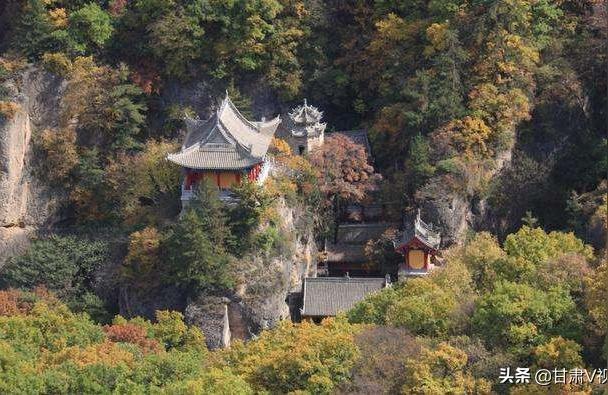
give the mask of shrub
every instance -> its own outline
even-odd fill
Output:
[[[40,146],[46,156],[44,163],[46,169],[46,173],[50,180],[59,183],[65,183],[72,171],[78,164],[80,159],[77,151],[76,140],[76,133],[74,129],[70,128],[58,130],[47,129],[43,131],[40,137]]]
[[[13,118],[21,108],[21,106],[17,103],[9,101],[0,101],[0,116],[4,117],[4,118],[9,120]]]
[[[66,55],[62,53],[45,53],[42,58],[42,63],[45,69],[50,72],[58,75],[63,77],[67,77],[70,73],[72,69],[72,63]]]

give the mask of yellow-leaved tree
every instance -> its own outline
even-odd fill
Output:
[[[405,395],[430,394],[436,395],[453,393],[480,394],[491,394],[491,385],[486,379],[475,379],[466,369],[468,357],[465,352],[446,343],[441,343],[435,348],[426,348],[422,350],[419,357],[407,360],[406,365],[407,375],[401,393]]]

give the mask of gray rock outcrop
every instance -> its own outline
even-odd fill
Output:
[[[289,297],[291,293],[301,291],[303,276],[316,276],[316,257],[317,251],[312,232],[306,220],[307,213],[300,208],[288,207],[282,200],[278,205],[279,217],[282,221],[281,225],[289,240],[283,252],[277,256],[253,255],[239,259],[240,283],[234,293],[222,297],[214,296],[202,296],[189,302],[185,310],[185,318],[188,323],[200,327],[205,334],[209,348],[226,347],[232,339],[247,340],[253,338],[263,330],[273,328],[283,320],[290,318]]]
[[[492,215],[487,199],[472,187],[467,185],[462,191],[456,190],[440,176],[432,179],[418,192],[416,198],[426,220],[440,227],[442,238],[441,247],[446,247],[453,244],[459,244],[463,242],[467,232],[471,230],[477,231],[487,229]],[[511,164],[512,151],[508,149],[498,154],[494,161],[491,169],[486,175],[489,179],[497,175]]]
[[[10,93],[7,101],[15,102],[19,108],[11,118],[0,116],[0,267],[8,257],[20,252],[27,247],[30,239],[37,231],[58,221],[58,213],[65,197],[63,192],[51,190],[35,173],[37,159],[33,149],[33,141],[38,131],[56,126],[60,102],[65,85],[61,79],[32,67],[28,67],[12,79],[3,83],[4,88]]]

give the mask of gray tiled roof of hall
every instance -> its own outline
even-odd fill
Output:
[[[352,263],[364,263],[368,260],[365,254],[365,245],[356,245],[339,243],[335,244],[331,243],[326,246],[326,260],[329,262]]]
[[[383,278],[361,278],[339,277],[319,277],[317,278],[305,278],[303,286],[303,301],[302,316],[322,317],[327,316],[334,316],[341,312],[349,310],[358,302],[362,300],[371,293],[379,291],[386,286],[386,280]]]
[[[245,169],[263,161],[271,141],[280,122],[279,117],[269,121],[257,122],[251,122],[242,115],[234,105],[228,96],[226,96],[217,112],[210,118],[205,120],[186,118],[185,122],[188,132],[183,146],[180,152],[169,154],[167,158],[180,166],[197,169],[230,170]]]
[[[261,162],[261,158],[253,158],[247,155],[241,154],[237,151],[230,149],[200,149],[196,146],[194,149],[181,151],[175,154],[171,154],[170,159],[175,163],[187,168],[196,169],[223,170],[236,170],[245,169]]]
[[[384,232],[391,227],[396,228],[400,227],[398,223],[384,222],[379,222],[377,223],[370,223],[339,224],[337,232],[337,239],[338,243],[351,244],[364,244],[371,240],[375,240],[381,237]]]

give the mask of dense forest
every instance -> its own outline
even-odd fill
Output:
[[[53,219],[41,224],[30,244],[0,264],[0,393],[221,393],[398,393],[409,394],[480,393],[601,393],[608,388],[601,379],[545,386],[499,383],[499,368],[519,366],[540,369],[606,368],[608,356],[608,180],[608,59],[608,14],[603,0],[6,0],[0,6],[0,133],[18,122],[26,106],[32,107],[31,174],[58,202]],[[290,281],[265,263],[289,261],[311,238],[319,244],[334,231],[337,208],[372,197],[388,207],[393,222],[400,222],[404,212],[422,206],[443,229],[445,266],[427,277],[403,281],[364,300],[351,311],[318,324],[286,322],[259,325],[258,338],[221,350],[208,350],[204,332],[184,319],[185,307],[203,296],[250,295],[263,300]],[[185,116],[207,117],[226,91],[245,116],[258,119],[284,113],[305,98],[323,111],[328,131],[367,129],[374,163],[362,149],[336,136],[308,156],[295,155],[283,140],[274,139],[270,153],[281,169],[261,187],[245,181],[235,189],[238,204],[224,205],[213,186],[203,183],[189,209],[180,215],[181,170],[165,158],[182,144]],[[382,239],[369,242],[368,258],[379,266],[396,260],[389,241]],[[0,172],[9,167],[10,150],[0,134]],[[34,87],[48,108],[27,104]],[[155,308],[136,310],[133,294]],[[44,83],[26,84],[37,72]],[[20,223],[2,220],[7,232]],[[296,213],[287,225],[285,211]]]

